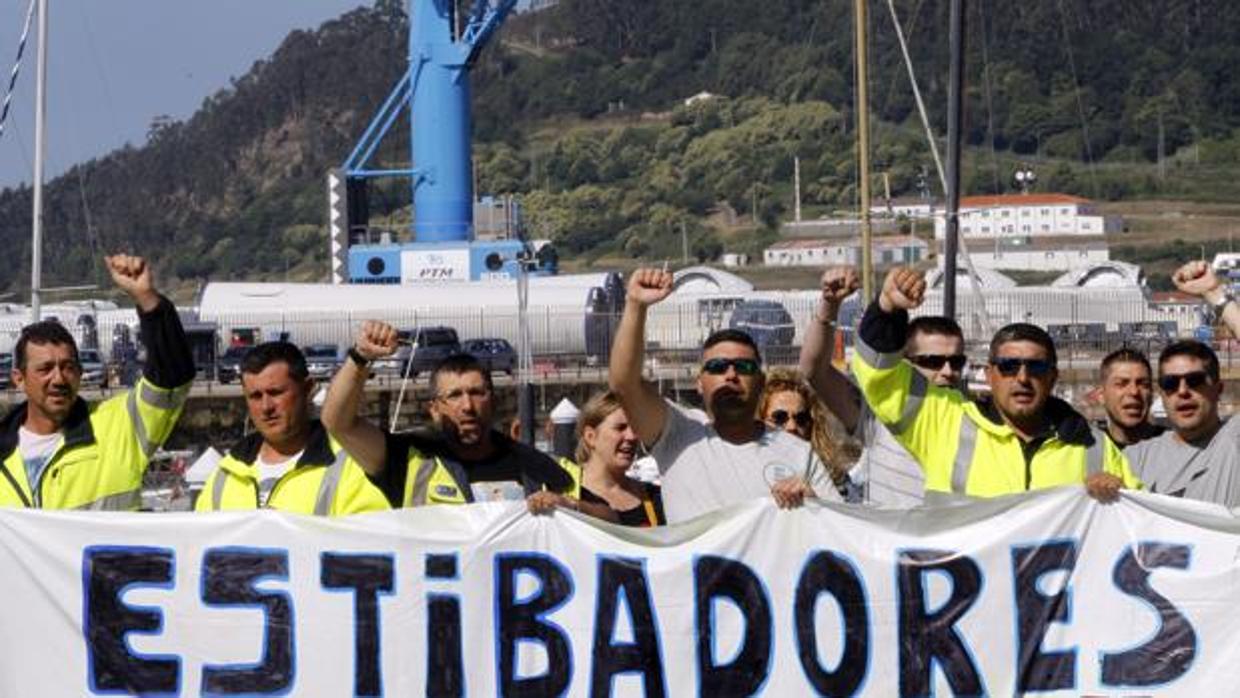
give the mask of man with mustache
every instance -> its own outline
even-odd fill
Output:
[[[142,478],[150,457],[172,431],[195,373],[192,355],[175,306],[155,290],[151,269],[145,259],[120,253],[104,259],[114,283],[132,299],[138,312],[142,340],[148,351],[142,377],[132,389],[90,406],[79,395],[82,373],[75,339],[56,321],[37,322],[24,328],[15,348],[12,382],[27,397],[0,422],[0,506],[54,509],[137,510],[141,503]]]
[[[1126,452],[1136,473],[1144,480],[1150,491],[1222,504],[1229,507],[1240,506],[1240,419],[1220,419],[1219,402],[1223,390],[1218,357],[1207,345],[1190,339],[1170,344],[1160,353],[1158,386],[1173,430],[1129,448]],[[1240,307],[1205,261],[1194,261],[1180,267],[1171,277],[1179,290],[1199,297],[1211,304],[1234,336],[1240,337]]]
[[[196,503],[196,511],[274,509],[296,513],[335,516],[389,509],[386,499],[344,449],[311,414],[311,400],[315,386],[302,351],[290,342],[276,341],[259,344],[245,353],[238,370],[249,417],[256,431],[234,445],[205,483]]]
[[[667,298],[673,290],[672,273],[644,267],[633,272],[629,280],[624,311],[613,343],[609,375],[610,389],[617,395],[636,434],[649,447],[662,475],[663,500],[668,523],[676,523],[735,503],[762,496],[772,495],[781,508],[799,507],[807,496],[840,501],[840,495],[808,443],[781,430],[771,430],[754,417],[764,381],[759,350],[750,336],[738,330],[718,330],[705,340],[697,386],[705,406],[705,412],[687,409],[665,399],[642,377],[646,319],[649,307]]]
[[[392,435],[358,416],[369,362],[396,354],[399,332],[391,325],[377,321],[365,321],[345,362],[333,379],[322,412],[322,420],[334,437],[339,439],[395,507],[526,499],[528,508],[535,513],[546,513],[558,506],[597,514],[593,509],[566,495],[574,486],[572,477],[548,456],[494,428],[494,392],[490,374],[472,355],[459,354],[445,358],[434,370],[429,378],[433,396],[428,409],[434,429]]]
[[[1107,414],[1106,430],[1109,436],[1121,450],[1142,441],[1159,436],[1166,430],[1150,422],[1150,412],[1153,400],[1153,386],[1151,366],[1145,354],[1135,349],[1125,347],[1111,352],[1101,362],[1101,390],[1104,407]]]
[[[1090,494],[1103,501],[1113,501],[1122,487],[1140,487],[1119,449],[1066,403],[1051,395],[1057,376],[1054,342],[1042,328],[1019,322],[1000,329],[991,340],[986,376],[993,398],[983,401],[969,399],[958,391],[937,386],[904,360],[909,311],[921,305],[927,285],[921,272],[901,267],[889,271],[878,299],[869,306],[861,323],[852,369],[871,409],[918,461],[925,472],[927,501],[955,496],[990,497],[1074,483],[1085,483]]]

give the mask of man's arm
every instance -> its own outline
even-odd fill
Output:
[[[1217,307],[1227,296],[1227,286],[1216,276],[1208,263],[1204,261],[1193,261],[1179,267],[1172,276],[1173,283],[1181,291],[1201,298],[1212,306]],[[1221,308],[1220,320],[1229,330],[1233,338],[1240,338],[1240,304],[1233,299]]]
[[[372,477],[382,474],[387,464],[387,440],[384,432],[369,421],[359,418],[358,414],[369,369],[358,364],[350,355],[334,376],[321,411],[320,419],[333,437],[337,439],[353,459]],[[391,325],[376,321],[365,321],[359,331],[353,350],[369,363],[377,359],[392,355],[397,349],[397,332]]]
[[[649,446],[659,440],[667,417],[667,406],[654,387],[644,382],[642,378],[645,338],[645,321],[648,307],[666,298],[672,291],[672,275],[668,272],[650,268],[640,268],[632,273],[627,287],[625,308],[611,349],[608,380],[611,391],[615,393],[623,407],[630,424],[641,441]]]
[[[156,387],[169,390],[188,384],[193,380],[196,371],[190,346],[177,312],[173,304],[156,291],[150,266],[142,257],[118,254],[105,257],[105,263],[115,284],[130,296],[138,311],[141,339],[147,350],[147,358],[143,370],[146,381]]]
[[[861,414],[861,396],[849,379],[832,364],[832,353],[836,328],[835,323],[840,306],[845,299],[858,288],[859,283],[855,269],[851,267],[835,267],[825,271],[822,277],[822,293],[814,317],[804,331],[799,364],[800,371],[820,399],[851,434],[856,430]]]

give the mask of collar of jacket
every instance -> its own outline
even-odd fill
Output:
[[[60,427],[64,437],[64,449],[85,444],[93,443],[95,439],[90,421],[90,408],[83,398],[78,397],[71,408],[68,417]],[[19,428],[23,425],[27,415],[28,403],[22,402],[14,407],[0,422],[0,459],[6,458],[17,448],[19,441]]]
[[[330,444],[328,433],[319,420],[312,420],[309,426],[310,430],[305,448],[296,465],[297,468],[315,466],[329,466],[334,462],[335,456]],[[229,454],[232,458],[247,464],[254,464],[257,460],[263,441],[262,433],[256,432],[244,438],[230,449]]]
[[[1094,438],[1087,420],[1066,402],[1056,397],[1049,397],[1045,409],[1050,427],[1058,439],[1066,443],[1088,447],[1093,444]],[[978,410],[988,421],[982,426],[996,432],[1011,432],[1011,428],[1005,423],[992,398],[975,400]]]

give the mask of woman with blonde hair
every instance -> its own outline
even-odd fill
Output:
[[[849,455],[844,447],[831,433],[827,412],[822,404],[814,396],[808,385],[797,372],[785,369],[769,370],[759,405],[758,418],[770,428],[782,430],[811,443],[812,448],[826,467],[833,482],[847,501],[853,501],[851,497],[855,488],[848,477],[848,465]]]
[[[626,474],[637,458],[642,447],[615,395],[609,391],[596,394],[588,400],[581,410],[577,425],[578,446],[575,456],[582,469],[580,495],[581,503],[605,504],[612,510],[621,524],[629,526],[650,527],[664,524],[665,520],[659,487],[630,478]]]

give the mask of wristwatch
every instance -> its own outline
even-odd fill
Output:
[[[371,361],[357,351],[356,347],[350,347],[347,352],[347,356],[360,368],[365,368],[368,364]]]

